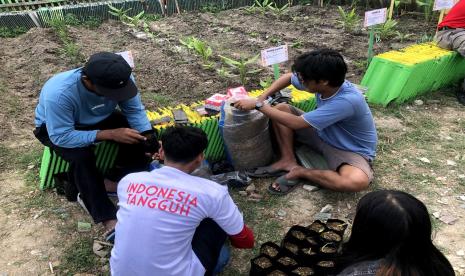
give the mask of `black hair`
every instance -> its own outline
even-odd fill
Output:
[[[304,81],[315,80],[313,81],[327,80],[330,86],[335,87],[341,86],[344,82],[347,71],[347,66],[341,54],[334,50],[328,49],[322,49],[316,50],[298,56],[292,66],[292,71],[299,74]]]
[[[353,224],[351,236],[347,243],[343,245],[342,268],[363,261],[382,259],[377,275],[403,276],[421,276],[425,275],[438,276],[444,276],[455,275],[452,267],[447,258],[432,244],[432,230],[430,217],[426,206],[412,195],[401,191],[387,190],[381,190],[366,194],[359,202]]]
[[[166,129],[162,136],[162,145],[166,159],[173,162],[180,163],[188,163],[192,161],[207,148],[208,141],[207,137],[204,131],[199,128],[187,126],[177,126]]]

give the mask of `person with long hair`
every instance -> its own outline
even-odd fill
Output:
[[[387,190],[382,190],[369,193],[362,198],[358,204],[350,238],[343,246],[340,267],[342,271],[337,275],[344,276],[354,275],[401,276],[444,276],[455,275],[452,266],[446,258],[435,246],[432,242],[432,230],[430,218],[427,208],[421,201],[409,194],[401,191]]]

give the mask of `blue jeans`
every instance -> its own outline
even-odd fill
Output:
[[[214,267],[213,275],[216,275],[223,271],[227,264],[228,264],[230,257],[230,251],[229,247],[225,244],[224,244],[221,249],[218,259],[218,261],[215,268]]]
[[[224,231],[216,222],[209,218],[202,220],[198,227],[197,227],[192,240],[192,249],[206,270],[205,275],[214,275],[220,272],[225,267],[229,260],[229,248],[225,244],[227,235]]]

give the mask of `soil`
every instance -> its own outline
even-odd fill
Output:
[[[303,276],[313,275],[314,273],[313,269],[309,267],[299,267],[295,269],[292,272],[298,275]]]
[[[271,267],[272,265],[271,261],[267,258],[265,257],[261,257],[257,259],[253,262],[256,264],[261,268],[264,269]]]
[[[70,27],[70,35],[85,57],[99,51],[119,52],[131,49],[135,58],[135,76],[146,108],[153,109],[169,104],[189,103],[204,99],[217,92],[224,93],[227,88],[239,84],[239,78],[220,77],[216,71],[204,69],[200,58],[189,52],[179,43],[179,39],[193,35],[207,42],[213,48],[215,69],[221,68],[219,55],[236,58],[254,56],[262,49],[286,43],[297,46],[289,48],[290,61],[303,52],[322,47],[330,47],[343,53],[349,67],[348,80],[360,83],[365,68],[368,34],[364,29],[349,34],[337,26],[338,15],[335,7],[295,6],[281,16],[265,13],[250,14],[244,8],[216,13],[190,13],[166,18],[151,23],[150,27],[156,34],[154,40],[136,39],[129,29],[118,22],[106,22],[96,29],[87,29],[83,27]],[[62,46],[51,29],[32,29],[18,38],[0,38],[0,121],[0,182],[0,247],[4,249],[0,255],[0,274],[7,273],[13,275],[45,275],[51,273],[50,266],[58,267],[67,244],[81,234],[75,232],[77,221],[89,220],[78,207],[55,195],[52,191],[40,192],[36,181],[31,187],[26,176],[29,169],[13,166],[13,158],[20,158],[22,153],[35,150],[40,146],[32,135],[34,109],[37,103],[39,92],[45,81],[56,73],[77,67],[63,54]],[[355,211],[356,202],[364,193],[354,195],[323,191],[311,194],[300,188],[286,198],[288,204],[285,209],[287,216],[276,231],[282,237],[292,225],[308,225],[325,203],[330,201],[342,220],[351,220]],[[437,231],[435,240],[457,270],[462,269],[463,258],[454,253],[465,248],[463,211],[457,202],[455,191],[445,185],[438,187],[428,187],[428,191],[416,191],[413,187],[411,192],[426,202],[431,210],[448,212],[460,218],[454,225],[446,225]],[[434,23],[424,23],[421,18],[404,17],[400,18],[399,31],[414,34],[402,42],[395,39],[386,40],[375,44],[375,53],[404,47],[420,39],[426,30],[434,30]],[[463,117],[463,111],[456,107],[452,108],[431,103],[429,112],[442,122],[440,136],[447,138],[450,131],[460,131],[455,119]],[[385,138],[394,141],[410,127],[394,116],[375,114],[376,123],[379,129],[386,131]],[[272,76],[272,68],[262,68],[258,63],[253,66],[263,71],[250,77],[246,86],[248,90],[258,87],[259,81]],[[244,251],[234,250],[231,266],[242,274],[247,274],[249,268],[244,266]],[[377,182],[391,188],[401,187],[401,180],[387,174],[379,176]],[[431,172],[406,162],[404,168],[426,174]],[[31,206],[32,201],[42,197],[45,193],[47,202]],[[102,274],[106,269],[95,268],[84,272]],[[406,149],[413,156],[421,155],[422,150]],[[292,61],[280,65],[281,71],[288,70]],[[269,183],[263,182],[257,185],[262,193]],[[35,165],[31,170],[37,173],[38,159],[27,165]],[[416,107],[401,112],[425,112]],[[457,180],[450,179],[449,186],[458,187]],[[265,214],[273,218],[275,210],[265,210]],[[450,203],[446,205],[436,202],[436,198]],[[57,271],[66,275],[66,267]],[[92,231],[91,235],[98,236],[100,231]],[[403,163],[392,165],[400,169]],[[7,157],[4,151],[13,153]]]
[[[321,238],[326,241],[333,242],[340,242],[342,238],[341,237],[341,236],[334,232],[330,231],[329,231],[321,234]]]
[[[261,252],[261,253],[271,257],[272,258],[276,257],[278,255],[279,251],[279,250],[271,246],[267,246],[269,245],[262,247]]]
[[[293,237],[294,237],[300,240],[304,240],[305,238],[305,234],[303,232],[299,231],[292,231],[291,233]]]

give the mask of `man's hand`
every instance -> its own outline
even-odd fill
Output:
[[[138,131],[130,128],[119,128],[115,129],[103,130],[98,131],[96,139],[98,141],[111,140],[120,143],[133,144],[141,142],[146,140],[146,137],[142,136]]]
[[[142,135],[136,130],[129,128],[119,128],[117,129],[113,129],[112,132],[112,140],[119,143],[134,144],[141,142],[141,141],[145,141],[147,138]]]
[[[258,100],[254,98],[250,98],[246,99],[243,99],[239,100],[234,103],[234,107],[241,110],[253,110],[255,107]]]

